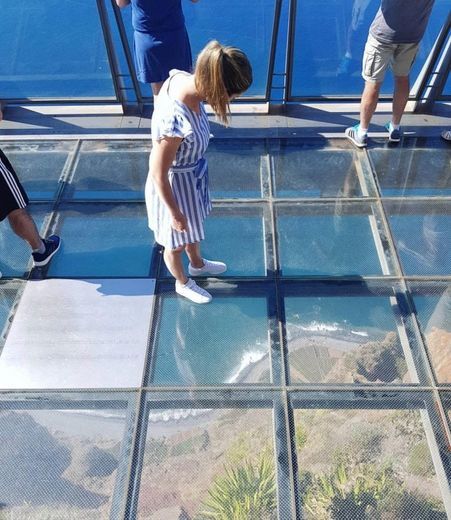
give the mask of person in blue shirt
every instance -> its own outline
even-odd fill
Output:
[[[189,39],[185,25],[185,20],[180,0],[116,0],[116,4],[121,8],[132,5],[132,23],[134,31],[134,47],[135,65],[139,82],[150,83],[154,97],[158,94],[164,81],[168,78],[170,70],[174,69],[192,72],[192,54]],[[195,4],[199,0],[191,0]]]

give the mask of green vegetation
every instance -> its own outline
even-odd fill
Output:
[[[225,467],[225,475],[217,477],[208,493],[209,497],[203,503],[205,508],[196,520],[276,520],[277,509],[276,500],[276,481],[274,464],[269,454],[264,452],[261,456],[259,461],[254,465],[251,461],[247,460],[235,468],[231,466]]]
[[[426,441],[424,441],[414,446],[413,446],[409,454],[408,464],[408,468],[410,472],[416,475],[423,477],[430,477],[434,475],[434,468],[428,446]]]

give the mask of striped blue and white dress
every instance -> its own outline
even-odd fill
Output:
[[[145,190],[145,197],[150,228],[154,233],[156,242],[169,249],[174,249],[180,246],[198,242],[204,239],[204,221],[212,208],[208,183],[208,166],[204,155],[207,148],[210,136],[209,122],[204,106],[200,103],[200,113],[196,113],[181,101],[171,98],[168,92],[170,78],[175,74],[184,72],[172,70],[168,81],[160,91],[152,119],[151,131],[153,142],[166,137],[178,137],[183,139],[177,151],[175,159],[168,173],[171,187],[178,206],[187,219],[187,232],[178,232],[171,227],[172,218],[167,207],[160,198],[154,184],[150,170],[147,180]]]

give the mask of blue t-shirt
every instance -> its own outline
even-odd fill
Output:
[[[185,21],[182,9],[181,0],[131,0],[132,6],[132,22],[133,28],[137,31],[148,33],[149,32],[160,32],[176,30],[184,26]]]
[[[417,43],[422,39],[434,4],[434,0],[382,0],[381,5],[370,28],[370,32],[372,36],[382,43],[391,44]]]

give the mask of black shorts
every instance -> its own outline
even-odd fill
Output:
[[[20,183],[14,170],[4,153],[0,149],[0,221],[4,220],[13,210],[24,208],[28,205],[29,200],[21,184]]]

